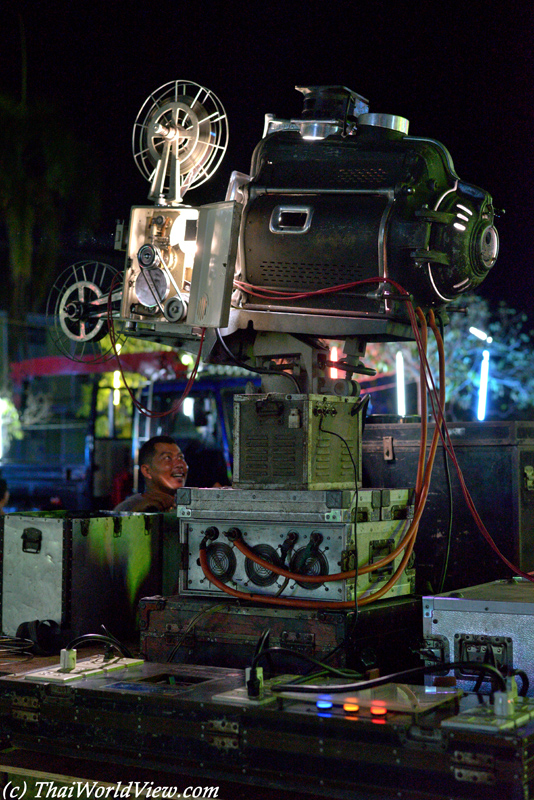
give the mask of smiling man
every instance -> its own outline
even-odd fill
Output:
[[[162,512],[170,510],[176,507],[175,491],[185,485],[188,470],[188,466],[180,449],[170,436],[156,436],[144,443],[139,452],[139,468],[145,480],[145,491],[128,498],[115,507],[113,511],[146,512]]]

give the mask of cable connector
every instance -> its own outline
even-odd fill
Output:
[[[223,531],[223,535],[225,535],[231,542],[242,539],[242,533],[240,529],[236,527],[232,527],[226,531]]]
[[[505,691],[495,691],[493,696],[494,700],[494,715],[500,717],[509,717],[514,715],[515,711],[515,705],[518,698],[518,691],[516,679],[510,676],[506,678],[507,690]]]
[[[60,663],[59,672],[69,672],[73,670],[76,666],[77,660],[77,649],[62,649],[60,652]]]
[[[254,700],[262,700],[264,692],[263,669],[262,667],[250,667],[245,669],[245,680],[248,698]]]

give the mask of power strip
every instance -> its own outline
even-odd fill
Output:
[[[212,699],[214,701],[232,705],[249,706],[256,707],[277,701],[278,695],[272,692],[271,687],[273,684],[286,682],[295,679],[296,675],[283,675],[269,679],[264,682],[262,696],[257,698],[248,698],[248,691],[246,686],[238,687],[232,690],[214,695]]]
[[[106,675],[119,670],[143,665],[144,661],[140,659],[117,657],[105,660],[104,655],[100,654],[77,662],[72,668],[66,669],[60,665],[47,669],[25,674],[25,678],[31,680],[61,684]]]
[[[516,729],[526,724],[534,718],[534,700],[530,698],[516,698],[508,715],[504,716],[495,713],[495,707],[485,702],[462,711],[458,714],[442,721],[441,726],[445,728],[495,733]]]

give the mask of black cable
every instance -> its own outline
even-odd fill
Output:
[[[355,564],[355,569],[358,570],[357,543],[357,523],[358,501],[358,474],[357,467],[347,442],[342,436],[335,432],[324,429],[322,425],[324,417],[321,416],[319,424],[319,431],[329,434],[338,438],[342,441],[346,448],[352,463],[354,475],[354,480],[356,495],[355,502],[354,527]],[[357,592],[357,586],[358,576],[356,575],[354,579],[354,609],[357,618],[358,615]],[[359,413],[362,407],[365,403],[364,399],[358,411]],[[336,652],[341,645],[338,646],[332,654]]]
[[[345,647],[346,643],[346,638],[348,637],[345,637],[337,646],[323,657],[323,662],[325,662],[333,658],[341,649]]]
[[[254,373],[262,375],[277,376],[285,377],[291,380],[296,388],[297,393],[301,393],[300,387],[295,377],[290,373],[282,371],[278,372],[266,369],[254,368],[237,358],[231,351],[226,344],[220,332],[220,329],[215,329],[218,341],[227,355],[233,362],[237,366]]]
[[[361,400],[361,403],[358,410],[362,417],[362,439],[363,436],[367,419],[367,412],[370,401],[370,394],[365,394]]]
[[[112,633],[108,630],[104,624],[101,624],[101,630],[103,631],[103,635],[107,637],[119,645],[122,646],[120,640]]]
[[[443,447],[444,470],[448,492],[449,512],[449,516],[446,537],[446,548],[442,568],[441,577],[438,586],[438,594],[443,592],[448,569],[452,540],[452,535],[454,511],[454,504],[449,459],[446,447]],[[444,339],[444,329],[442,317],[440,315],[437,319],[442,339]],[[445,433],[444,428],[446,424],[442,423],[442,440]],[[437,420],[435,424],[440,424]]]
[[[512,671],[511,676],[518,676],[521,680],[521,688],[518,692],[519,696],[523,697],[527,696],[528,691],[530,683],[528,676],[526,672],[522,670],[517,669]]]
[[[500,672],[489,664],[460,661],[428,665],[415,668],[369,680],[351,684],[313,685],[305,685],[299,688],[299,692],[312,694],[321,693],[330,693],[330,694],[361,691],[390,683],[405,682],[407,678],[413,678],[439,671],[467,668],[481,670],[496,679],[501,691],[507,691],[506,681]],[[294,687],[291,683],[277,685],[271,689],[277,692],[292,691]]]
[[[338,669],[314,658],[303,652],[280,646],[274,646],[272,647],[263,649],[258,655],[253,658],[251,665],[251,670],[256,668],[258,660],[263,656],[267,656],[272,653],[285,653],[297,658],[304,660],[320,668],[321,672],[326,672],[341,677],[347,677],[356,675],[355,671]]]
[[[35,644],[32,640],[20,637],[13,637],[2,634],[0,634],[0,658],[5,657],[24,656],[28,658],[33,658],[33,655],[30,651]]]
[[[270,634],[270,628],[264,629],[257,642],[249,674],[246,683],[249,698],[259,698],[262,684],[262,680],[258,676],[258,671],[257,662],[264,651],[266,652],[270,670],[272,674],[274,672],[269,648],[265,646],[268,645]]]
[[[449,462],[449,457],[445,448],[443,448],[444,468],[448,492],[449,510],[449,517],[446,538],[446,546],[441,575],[438,590],[438,594],[443,592],[448,569],[452,540],[453,519],[454,507],[452,484]]]
[[[358,489],[358,471],[355,462],[348,444],[346,440],[342,436],[335,432],[327,430],[322,427],[324,417],[325,416],[321,415],[319,423],[319,431],[329,434],[338,438],[342,441],[346,448],[353,466],[354,477],[354,481],[356,492]],[[356,508],[357,511],[357,505]]]
[[[266,628],[259,637],[253,657],[253,663],[257,663],[257,661],[264,650],[264,649],[268,648],[270,633],[270,629]],[[267,659],[270,672],[273,673],[274,671],[272,660],[269,652]],[[251,670],[251,674],[256,677],[258,672],[254,666]]]
[[[117,650],[124,658],[134,658],[128,648],[119,642],[115,637],[105,636],[101,634],[85,634],[75,638],[69,643],[65,649],[70,650],[74,649],[78,647],[100,643],[106,645],[106,647]]]
[[[253,659],[257,659],[261,654],[263,650],[268,643],[270,634],[270,629],[266,628],[262,633],[259,638],[256,646],[254,654]]]
[[[481,663],[490,665],[497,668],[495,658],[495,654],[492,645],[489,645],[486,651],[483,659]],[[474,693],[478,693],[480,690],[483,682],[484,674],[483,672],[480,672],[473,690]]]
[[[285,577],[284,581],[274,596],[276,597],[280,597],[286,588],[289,582],[289,578]]]
[[[184,628],[180,636],[169,653],[166,660],[167,663],[173,663],[174,658],[180,648],[184,642],[188,634],[196,625],[203,616],[231,607],[232,605],[239,606],[241,601],[237,601],[234,605],[230,600],[207,607],[203,609],[191,618],[188,624]]]
[[[357,578],[355,578],[355,596],[354,598],[355,602],[353,618],[350,623],[350,629],[345,631],[345,634],[341,642],[331,651],[323,657],[323,661],[326,662],[332,658],[343,648],[347,649],[347,647],[351,645],[352,641],[359,619],[359,608],[357,604],[357,599],[356,584]],[[355,554],[356,562],[357,564],[357,549],[355,549]],[[346,651],[346,655],[348,658],[348,654]]]

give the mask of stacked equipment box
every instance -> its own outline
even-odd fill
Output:
[[[74,636],[99,632],[102,624],[118,637],[130,637],[135,634],[138,599],[145,595],[169,589],[163,576],[164,550],[172,549],[176,522],[175,514],[73,514],[62,512],[11,514],[2,517],[0,524],[2,562],[1,613],[3,634],[14,636],[19,626],[25,622],[51,620]]]

